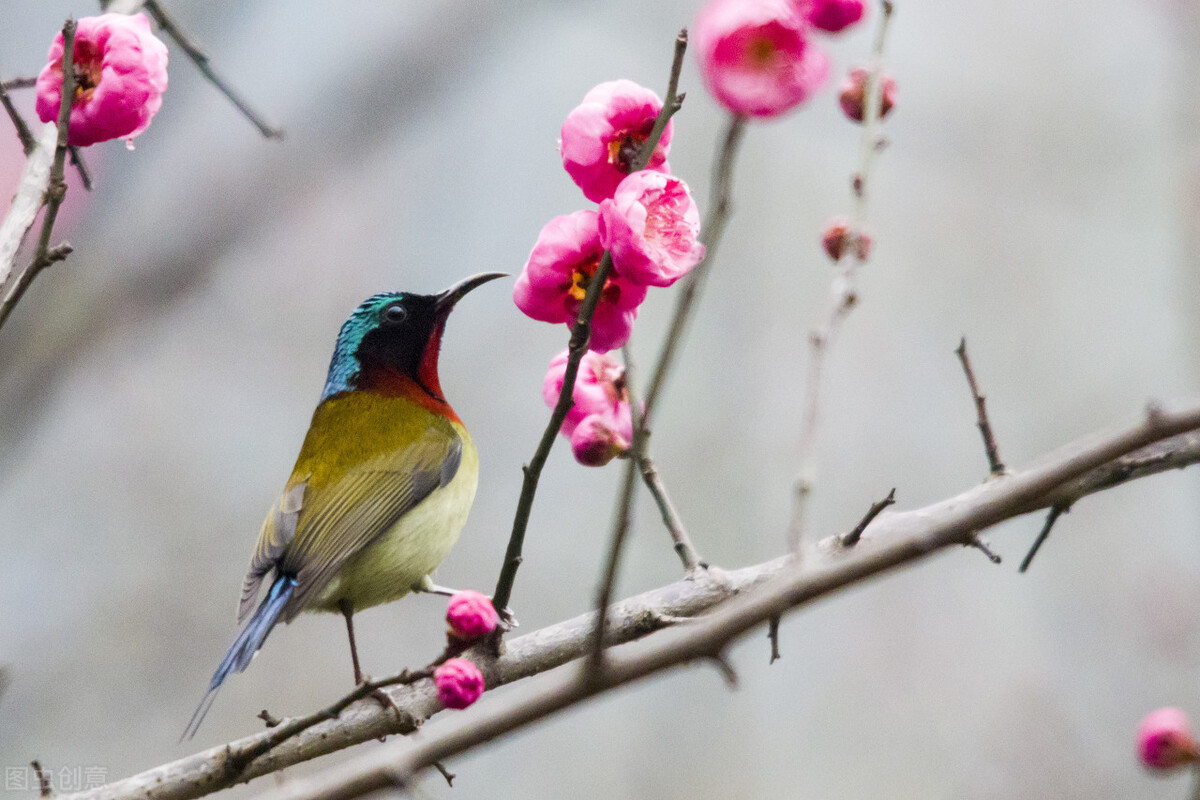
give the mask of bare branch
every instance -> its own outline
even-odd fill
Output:
[[[866,513],[854,529],[840,537],[841,544],[845,547],[852,547],[857,544],[869,524],[886,508],[895,503],[895,488],[892,488],[885,498],[872,504]]]
[[[426,727],[420,740],[391,743],[261,797],[265,800],[349,800],[371,791],[404,784],[432,762],[453,756],[610,689],[692,661],[718,659],[730,643],[764,621],[869,577],[924,558],[945,547],[970,543],[979,531],[1004,520],[1057,487],[1151,442],[1200,427],[1200,403],[1178,411],[1149,414],[1124,430],[1071,445],[1041,464],[998,481],[989,481],[958,496],[915,511],[893,513],[879,517],[869,539],[874,546],[845,551],[845,557],[818,562],[794,560],[755,592],[744,592],[694,624],[680,627],[629,653],[610,653],[605,670],[596,677],[573,669],[542,680],[524,692],[504,696],[479,709]]]
[[[977,413],[977,424],[984,444],[990,472],[994,476],[1004,475],[1005,467],[999,456],[997,444],[991,427],[986,408],[986,397],[980,393],[967,351],[964,336],[955,352],[960,361],[973,398]]]
[[[843,547],[838,537],[828,537],[803,562],[787,557],[728,573],[719,581],[706,572],[616,604],[608,612],[606,646],[635,641],[667,626],[671,618],[693,617],[727,600],[718,610],[663,634],[629,653],[607,653],[604,672],[594,681],[581,681],[582,671],[575,668],[539,679],[525,691],[494,698],[490,694],[469,711],[424,727],[421,740],[385,746],[308,781],[293,778],[277,797],[349,797],[390,782],[595,694],[685,662],[711,658],[737,637],[788,610],[948,546],[966,544],[982,530],[1006,519],[1051,505],[1067,490],[1085,495],[1164,470],[1200,462],[1200,433],[1185,433],[1200,428],[1200,403],[1175,412],[1159,412],[1113,434],[1094,436],[1064,448],[1033,467],[975,487],[933,505],[910,511],[880,513],[853,550]],[[402,721],[372,702],[352,703],[337,719],[316,725],[248,764],[235,778],[224,769],[230,753],[244,750],[271,735],[271,730],[208,750],[97,789],[63,796],[69,800],[189,800],[317,756],[388,734],[411,732],[418,722],[441,710],[430,685],[426,682],[395,689],[390,695],[409,717]],[[552,669],[589,653],[596,615],[587,614],[511,640],[502,657],[477,659],[491,689]],[[1141,469],[1130,465],[1131,459],[1149,459]]]
[[[215,71],[204,51],[189,38],[156,0],[146,0],[142,4],[145,10],[162,30],[179,46],[208,80],[233,103],[236,108],[254,125],[265,138],[278,140],[283,138],[283,130],[267,123],[231,85]]]
[[[10,87],[9,83],[0,83],[0,103],[8,115],[16,131],[18,138],[22,145],[23,151],[28,158],[37,144],[27,124],[13,104],[7,92]]]

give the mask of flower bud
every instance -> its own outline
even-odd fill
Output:
[[[812,0],[808,5],[806,15],[807,19],[813,26],[830,33],[837,33],[849,26],[861,20],[865,12],[865,6],[863,0]]]
[[[592,414],[581,421],[570,437],[572,450],[577,462],[586,466],[603,466],[626,451],[630,445],[630,441],[615,430],[603,414]]]
[[[871,70],[863,67],[855,67],[845,78],[839,88],[839,101],[846,116],[853,121],[861,123],[865,120],[866,92]],[[894,106],[896,89],[894,80],[889,76],[881,74],[882,88],[879,113],[879,119],[884,118]]]
[[[1166,707],[1152,712],[1143,719],[1137,730],[1137,739],[1139,759],[1146,767],[1157,770],[1168,770],[1200,760],[1200,751],[1193,736],[1187,716],[1178,709]]]
[[[822,245],[826,252],[835,262],[840,260],[853,243],[855,254],[861,262],[868,260],[872,245],[872,240],[869,234],[861,232],[856,235],[852,232],[848,221],[841,218],[835,218],[828,225],[822,236]]]
[[[434,681],[438,699],[446,708],[463,709],[469,706],[479,698],[485,689],[485,682],[482,674],[475,664],[465,658],[451,658],[434,670]]]
[[[492,633],[498,624],[498,615],[488,597],[479,592],[471,590],[465,590],[454,593],[449,600],[446,616],[450,636],[463,641],[470,641]]]

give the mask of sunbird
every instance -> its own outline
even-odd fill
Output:
[[[480,273],[432,296],[397,292],[377,294],[364,301],[341,327],[322,394],[290,478],[264,521],[242,589],[237,615],[240,632],[214,673],[207,692],[184,732],[185,739],[195,734],[221,686],[231,673],[244,671],[278,621],[289,623],[302,611],[340,612],[345,617],[356,684],[363,682],[351,620],[355,612],[398,599],[411,592],[449,592],[434,584],[430,575],[454,545],[467,518],[477,488],[478,456],[470,435],[443,395],[438,376],[438,358],[445,322],[458,301],[471,290],[506,273]],[[265,582],[268,588],[260,603],[259,595]]]

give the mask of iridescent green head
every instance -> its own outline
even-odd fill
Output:
[[[466,279],[438,294],[422,295],[399,292],[381,293],[368,298],[351,315],[343,325],[338,336],[321,400],[336,394],[356,389],[366,367],[384,368],[412,378],[430,392],[440,396],[436,373],[436,359],[441,333],[448,315],[458,301],[471,290],[495,278],[506,277],[506,273],[482,273]],[[432,347],[432,358],[427,357]]]

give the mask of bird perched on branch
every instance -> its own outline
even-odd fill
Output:
[[[430,575],[453,546],[466,520],[477,486],[478,458],[471,437],[443,395],[438,376],[438,357],[444,325],[455,304],[472,289],[505,274],[484,272],[464,280],[436,295],[385,293],[366,299],[340,328],[325,387],[290,478],[265,520],[243,586],[237,616],[241,631],[213,675],[210,686],[184,733],[185,738],[195,734],[222,683],[231,673],[244,671],[278,621],[290,622],[302,611],[340,612],[345,616],[356,683],[362,682],[351,617],[356,612],[419,591],[447,592],[433,584]]]

